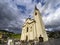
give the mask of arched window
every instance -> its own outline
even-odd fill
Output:
[[[37,12],[35,12],[35,15],[37,15]]]
[[[32,31],[32,26],[31,28],[30,26],[31,30],[29,31]]]
[[[27,33],[28,31],[28,26],[27,28]]]

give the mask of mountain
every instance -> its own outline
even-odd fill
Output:
[[[0,30],[3,30],[16,33],[18,34],[22,32],[20,31],[23,29],[16,27],[0,27]]]
[[[48,37],[51,38],[60,38],[60,31],[47,31]]]

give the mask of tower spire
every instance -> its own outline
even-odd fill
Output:
[[[38,10],[36,4],[35,6],[35,10]]]

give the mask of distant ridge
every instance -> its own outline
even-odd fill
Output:
[[[0,30],[0,32],[4,32],[8,33],[6,32],[10,33],[14,33],[15,32],[11,32],[6,30]]]

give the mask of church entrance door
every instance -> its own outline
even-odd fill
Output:
[[[40,36],[39,38],[39,42],[43,42],[43,37]]]
[[[28,36],[26,36],[26,41],[28,41]]]

